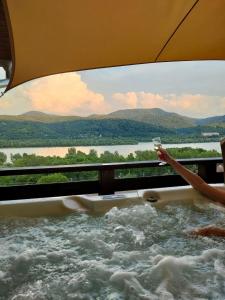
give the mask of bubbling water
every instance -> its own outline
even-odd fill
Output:
[[[103,216],[97,217],[75,214],[59,218],[19,219],[0,219],[0,299],[20,300],[71,299],[93,300],[148,299],[224,299],[225,285],[225,243],[223,239],[202,237],[194,238],[187,235],[186,231],[198,226],[213,224],[225,227],[224,214],[212,209],[204,210],[188,206],[171,206],[158,210],[148,204],[140,206],[136,206],[120,209],[114,208]]]

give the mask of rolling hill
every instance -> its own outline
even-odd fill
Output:
[[[19,115],[0,115],[0,121],[26,121],[46,123],[52,123],[72,121],[79,120],[110,120],[115,119],[130,120],[137,121],[149,124],[153,126],[160,126],[166,128],[188,128],[196,126],[212,126],[225,127],[225,115],[221,116],[215,116],[208,118],[192,118],[180,115],[172,112],[168,112],[158,108],[151,109],[131,109],[119,110],[108,114],[102,115],[92,115],[87,117],[75,116],[64,116],[42,113],[44,112],[32,111]]]
[[[195,122],[199,125],[204,125],[206,126],[219,127],[217,126],[225,128],[225,115],[221,116],[218,116],[210,117],[202,119],[199,119]]]
[[[110,119],[96,120],[86,120],[78,120],[62,122],[49,123],[25,121],[5,121],[7,120],[0,121],[0,139],[22,140],[37,139],[65,139],[98,138],[126,138],[130,137],[135,138],[144,138],[153,137],[159,135],[169,135],[174,134],[173,130],[157,126],[153,126],[149,124],[131,120]]]
[[[47,123],[53,123],[58,122],[71,121],[84,118],[77,116],[62,116],[58,115],[48,114],[42,112],[36,111],[30,111],[20,115],[0,115],[0,121],[24,121],[38,122]]]
[[[175,113],[167,112],[161,109],[157,108],[152,108],[154,109],[133,109],[121,110],[108,114],[107,117],[119,119],[125,119],[134,120],[147,123],[153,125],[162,126],[168,128],[180,128],[191,127],[196,125],[196,119],[183,116]]]
[[[72,116],[63,116],[53,115],[35,111],[28,112],[24,114],[15,116],[0,116],[0,137],[1,145],[11,145],[9,141],[15,141],[16,145],[18,144],[37,145],[51,143],[57,145],[61,143],[67,144],[75,141],[85,143],[113,143],[119,142],[126,143],[129,139],[133,142],[144,141],[149,141],[153,137],[160,136],[170,142],[185,140],[188,141],[211,140],[202,137],[202,132],[206,132],[215,131],[219,133],[220,137],[225,135],[225,116],[218,116],[202,119],[189,118],[175,113],[167,112],[157,108],[153,109],[137,109],[121,110],[105,115],[93,115],[88,117]]]

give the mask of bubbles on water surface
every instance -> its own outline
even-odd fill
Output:
[[[104,216],[96,217],[85,215],[72,215],[59,218],[19,219],[1,219],[0,224],[0,300],[19,300],[66,299],[115,300],[126,299],[130,300],[143,299],[222,299],[225,292],[225,242],[218,238],[192,238],[186,234],[185,230],[204,225],[214,224],[225,227],[224,215],[218,211],[212,209],[207,211],[186,206],[169,206],[159,210],[147,204],[122,209],[114,208]]]

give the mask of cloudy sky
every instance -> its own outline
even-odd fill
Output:
[[[70,73],[51,76],[29,82],[14,89],[5,94],[0,100],[0,114],[20,114],[31,110],[35,110],[50,113],[64,115],[79,115],[84,116],[96,113],[101,114],[108,113],[119,109],[136,108],[153,108],[158,107],[168,111],[172,111],[184,115],[194,117],[205,117],[225,114],[225,62],[221,61],[214,61],[208,62],[188,62],[166,63],[139,65],[134,66],[102,69],[75,73]],[[3,78],[4,72],[0,69],[0,77]]]

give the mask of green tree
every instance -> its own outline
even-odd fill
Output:
[[[57,183],[62,182],[68,182],[69,180],[65,175],[58,173],[53,173],[55,174],[51,174],[44,176],[40,176],[42,177],[38,179],[37,183],[40,184],[54,183],[59,182]]]
[[[5,153],[1,152],[0,153],[0,166],[2,166],[6,163],[7,159],[7,157]]]

